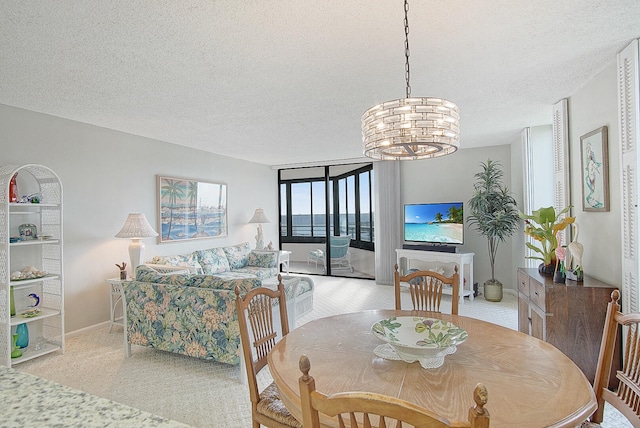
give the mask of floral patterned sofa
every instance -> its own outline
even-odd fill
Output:
[[[185,268],[193,273],[214,275],[222,279],[255,278],[264,279],[275,278],[278,274],[278,252],[251,251],[248,241],[240,244],[232,246],[211,248],[181,255],[161,256],[154,257],[147,265],[152,267],[161,265]]]
[[[123,284],[123,290],[125,323],[125,355],[130,356],[131,344],[152,347],[157,349],[235,365],[240,363],[240,344],[238,318],[235,308],[235,287],[239,286],[243,292],[262,285],[258,278],[223,279],[213,275],[193,274],[161,274],[149,267],[142,265],[136,269],[136,279]]]
[[[247,243],[234,246],[195,251],[185,255],[154,257],[151,264],[137,266],[135,279],[122,284],[123,295],[125,354],[128,358],[131,353],[131,344],[155,348],[161,350],[236,365],[240,363],[241,354],[238,318],[235,308],[235,287],[239,286],[243,293],[260,286],[274,288],[278,285],[277,253],[251,252]],[[285,276],[281,278],[285,288],[290,322],[294,325],[296,319],[312,310],[313,304],[313,282],[310,278]]]

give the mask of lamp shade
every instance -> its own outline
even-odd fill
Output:
[[[145,246],[141,241],[142,238],[157,236],[158,235],[148,222],[144,214],[140,213],[130,213],[127,218],[123,227],[115,236],[118,238],[128,238],[132,240],[128,248],[131,264],[131,268],[135,276],[135,268],[143,263]]]
[[[259,209],[256,209],[254,214],[252,218],[249,221],[249,223],[270,223],[270,221],[265,214],[263,209],[261,208],[257,208]]]
[[[124,225],[121,230],[114,236],[118,238],[141,238],[157,236],[159,235],[152,227],[147,220],[144,214],[140,213],[130,213],[127,218]]]

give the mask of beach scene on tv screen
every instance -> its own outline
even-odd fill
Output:
[[[425,204],[405,205],[405,241],[423,242],[449,244],[463,244],[463,203],[440,203],[438,204]]]

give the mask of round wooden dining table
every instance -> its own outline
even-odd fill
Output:
[[[387,310],[375,310],[333,316],[312,321],[293,330],[276,345],[268,355],[269,368],[285,405],[296,418],[302,421],[298,380],[300,376],[299,357],[306,353],[311,363],[310,373],[315,379],[317,391],[327,394],[351,391],[366,391],[397,397],[423,407],[452,421],[467,421],[469,408],[473,406],[473,390],[479,381],[487,387],[491,427],[577,427],[595,411],[597,404],[591,385],[579,368],[567,357],[552,345],[511,329],[468,317],[436,313]],[[384,342],[372,335],[371,326],[379,320],[400,316],[420,316],[440,319],[451,322],[467,331],[469,339],[458,345],[455,353],[446,356],[443,365],[434,369],[423,369],[419,362],[410,363],[377,357],[373,350]]]

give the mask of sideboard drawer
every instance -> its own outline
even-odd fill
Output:
[[[519,271],[518,272],[518,287],[519,291],[528,297],[529,297],[529,276]]]
[[[544,311],[545,311],[545,285],[537,281],[530,277],[529,283],[530,291],[530,299],[532,302],[534,304]]]

